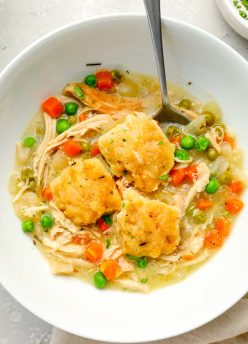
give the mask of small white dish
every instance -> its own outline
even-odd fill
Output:
[[[29,237],[23,234],[19,220],[14,215],[8,190],[8,179],[13,167],[15,155],[15,144],[43,100],[49,96],[58,93],[68,81],[81,79],[87,68],[85,63],[101,61],[104,66],[121,65],[130,70],[156,75],[156,68],[148,24],[145,15],[113,15],[80,22],[61,28],[40,39],[15,58],[0,75],[0,155],[1,159],[0,178],[0,279],[5,288],[23,305],[42,319],[61,329],[83,337],[104,341],[126,343],[154,341],[178,335],[196,328],[210,321],[224,312],[240,299],[248,291],[248,276],[247,272],[248,254],[247,205],[238,218],[231,234],[225,245],[212,259],[181,282],[148,294],[131,293],[109,290],[100,291],[82,281],[68,277],[53,276],[44,258],[33,244]],[[230,124],[237,134],[240,143],[244,150],[248,147],[247,85],[248,75],[248,63],[237,53],[223,42],[211,35],[192,26],[171,19],[163,20],[163,39],[166,43],[166,66],[169,79],[185,88],[204,101],[216,98],[224,112],[224,121]],[[247,192],[244,200],[248,203]]]
[[[234,4],[233,0],[216,0],[219,8],[223,16],[230,26],[237,32],[242,36],[247,39],[248,39],[248,10],[247,13],[247,19],[242,18],[242,17],[239,12],[239,10],[244,10],[244,7],[241,7],[241,9],[236,8]],[[237,2],[240,3],[240,1]]]

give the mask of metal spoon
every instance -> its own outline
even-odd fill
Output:
[[[150,28],[155,55],[158,73],[160,83],[160,87],[162,100],[162,107],[159,111],[154,114],[153,118],[161,122],[174,122],[185,125],[190,122],[189,118],[182,113],[178,111],[171,106],[169,101],[167,88],[165,71],[162,39],[161,28],[161,19],[160,4],[160,0],[144,0],[147,15]]]

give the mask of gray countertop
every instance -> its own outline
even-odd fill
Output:
[[[38,38],[56,28],[74,21],[98,15],[113,13],[139,13],[144,12],[143,0],[0,0],[0,71],[4,68],[11,59],[24,48]],[[248,41],[242,38],[231,29],[222,18],[218,10],[214,0],[161,0],[162,8],[162,14],[193,24],[213,34],[231,46],[248,60]],[[26,310],[19,304],[0,286],[0,344],[42,344],[49,343],[51,330],[51,326],[42,321]]]

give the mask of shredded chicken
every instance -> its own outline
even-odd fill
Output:
[[[126,113],[132,111],[141,111],[141,103],[139,99],[135,98],[122,97],[118,95],[109,94],[109,93],[102,92],[96,89],[81,83],[72,83],[65,87],[64,92],[67,96],[68,95],[75,97],[84,104],[92,108],[96,111],[102,113],[108,113],[113,115],[119,112],[124,112]],[[84,93],[84,97],[77,97],[74,92],[76,86],[80,87]]]
[[[104,260],[112,258],[110,259],[116,259],[122,255],[123,254],[122,247],[121,249],[120,245],[111,245],[111,247],[109,249],[105,250],[104,254],[102,259]]]
[[[12,201],[13,204],[19,201],[24,193],[26,193],[24,192],[30,188],[28,187],[30,187],[28,183],[27,183],[24,185],[23,186],[13,198]]]
[[[49,143],[54,138],[56,133],[55,128],[56,124],[56,120],[52,119],[47,113],[44,113],[45,127],[45,132],[43,140],[39,146],[36,152],[34,157],[33,164],[34,174],[37,179],[37,185],[39,186],[41,183],[45,166],[48,162],[46,154],[46,150]]]
[[[49,153],[55,148],[61,145],[69,139],[67,138],[74,137],[75,140],[82,141],[83,137],[89,130],[93,130],[97,132],[101,131],[109,125],[113,123],[113,119],[108,115],[100,115],[93,117],[81,122],[74,125],[70,128],[61,134],[54,138],[55,132],[51,121],[47,119],[47,115],[50,118],[47,114],[45,114],[46,124],[46,130],[44,138],[36,153],[34,160],[34,167],[35,175],[37,178],[37,185],[40,186],[43,176],[46,180],[49,172],[49,164],[50,158]]]
[[[64,213],[57,208],[54,202],[50,202],[49,204],[51,208],[51,213],[54,218],[56,221],[58,223],[63,227],[68,229],[70,232],[75,233],[79,231],[80,229],[80,227],[75,225],[74,223],[67,218],[65,217]]]
[[[198,166],[197,167],[197,178],[194,183],[194,184],[190,190],[189,191],[185,201],[185,207],[184,209],[186,210],[189,204],[195,196],[196,194],[201,192],[204,191],[205,188],[209,181],[210,176],[210,172],[208,167],[205,162],[200,162]]]
[[[22,210],[24,215],[24,216],[28,217],[32,217],[36,214],[40,212],[42,212],[47,210],[50,208],[46,205],[43,205],[39,206],[26,207]]]
[[[127,272],[131,272],[134,271],[134,267],[132,263],[130,263],[123,255],[119,257],[118,261],[118,265],[121,271],[121,273]]]
[[[213,147],[213,149],[214,147],[219,154],[221,153],[221,148],[219,144],[216,140],[216,138],[212,131],[211,131],[207,133],[206,132],[205,136],[210,142]]]

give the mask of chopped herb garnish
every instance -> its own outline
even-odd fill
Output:
[[[163,145],[165,143],[163,141],[159,141],[158,144],[159,145]]]
[[[124,138],[121,140],[124,142],[128,141]]]
[[[83,91],[80,86],[76,85],[78,86],[75,86],[74,91],[74,93],[77,97],[82,98],[85,96],[83,92]]]
[[[122,202],[121,207],[124,208],[125,208],[126,205],[125,202]]]
[[[106,239],[106,249],[108,249],[111,245],[111,243],[110,239]]]
[[[103,215],[102,217],[105,223],[111,226],[113,223],[112,216],[110,215]]]
[[[143,278],[139,281],[142,283],[147,283],[148,282],[148,278]]]
[[[109,143],[112,144],[114,142],[112,138]]]
[[[242,18],[247,18],[247,13],[244,11],[240,10],[239,13]]]
[[[169,176],[168,174],[164,174],[166,175],[162,175],[157,179],[162,180],[168,180]]]

